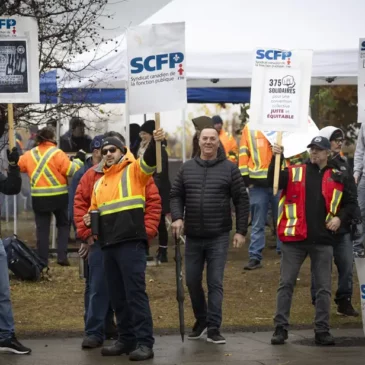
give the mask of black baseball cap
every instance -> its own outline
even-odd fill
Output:
[[[316,147],[322,150],[329,150],[331,149],[331,145],[329,140],[327,138],[320,136],[316,136],[318,137],[314,137],[311,142],[307,147],[307,148]]]

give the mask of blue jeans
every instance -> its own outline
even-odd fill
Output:
[[[7,261],[7,257],[2,240],[0,238],[0,341],[7,339],[12,337],[14,333],[14,321],[10,296],[10,288],[8,266]]]
[[[95,242],[90,248],[88,258],[88,264],[89,268],[88,277],[86,280],[85,297],[85,332],[87,337],[92,337],[97,338],[101,343],[105,338],[105,331],[113,326],[113,312],[111,308],[110,301],[108,293],[103,261],[103,254],[100,246],[98,242]]]
[[[200,325],[209,327],[207,329],[218,329],[221,327],[222,319],[223,285],[224,270],[226,262],[229,244],[229,231],[217,237],[211,238],[207,238],[187,237],[186,241],[185,256],[186,282],[191,300],[195,318]],[[208,304],[207,304],[202,284],[203,273],[205,262],[207,263]]]
[[[154,343],[153,332],[153,324],[149,301],[146,291],[145,272],[147,264],[147,243],[140,241],[133,241],[113,245],[103,249],[104,262],[107,284],[110,297],[117,321],[118,337],[119,341],[126,344],[133,344],[137,343],[152,348]]]
[[[265,227],[269,203],[271,200],[272,208],[272,213],[274,217],[277,217],[278,205],[280,197],[280,192],[274,196],[271,188],[253,187],[249,189],[250,205],[252,226],[249,250],[249,255],[250,259],[262,260],[262,252],[265,247]],[[281,243],[277,238],[277,251],[280,252]]]
[[[342,235],[342,236],[338,243],[333,245],[333,251],[334,261],[338,271],[338,288],[336,292],[335,301],[337,303],[343,299],[351,299],[353,291],[353,249],[352,244],[351,237],[350,233]],[[312,298],[312,302],[315,303],[316,295],[316,286],[314,280],[313,273],[312,275],[311,294]]]

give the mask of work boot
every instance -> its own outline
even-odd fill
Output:
[[[66,259],[62,260],[58,260],[57,263],[58,265],[66,267],[71,266],[69,261],[67,257]]]
[[[252,270],[260,268],[262,268],[262,265],[260,261],[256,259],[250,259],[248,263],[244,266],[244,270]]]
[[[24,346],[17,340],[15,336],[12,337],[4,340],[0,340],[0,353],[10,353],[14,354],[23,355],[29,354],[31,353],[31,349]]]
[[[288,331],[286,330],[281,326],[277,326],[273,335],[271,339],[271,344],[274,345],[281,345],[285,343],[285,342],[288,338]]]
[[[92,349],[97,348],[102,346],[103,341],[101,341],[95,337],[93,336],[88,336],[83,339],[82,346],[81,344],[82,349]]]
[[[188,339],[191,340],[196,340],[201,338],[206,334],[207,330],[207,325],[205,324],[201,324],[197,321],[196,321],[193,328],[192,332],[188,335]]]
[[[219,329],[208,329],[207,342],[213,343],[216,344],[225,344],[226,342],[225,338],[221,335]]]
[[[330,346],[335,345],[335,342],[333,336],[328,332],[318,332],[320,333],[315,333],[315,341],[316,345],[325,346]]]
[[[168,261],[167,252],[167,248],[165,247],[159,247],[158,251],[157,252],[157,261],[159,264],[163,263],[167,263]]]
[[[127,354],[128,355],[136,349],[136,348],[135,344],[126,344],[119,341],[115,341],[113,345],[109,346],[104,346],[101,351],[101,355],[104,356],[119,356],[123,354]]]
[[[341,316],[350,316],[357,317],[359,316],[359,312],[356,311],[353,307],[351,302],[351,298],[344,298],[342,299],[337,301],[337,314]]]
[[[130,354],[129,359],[129,360],[134,361],[142,361],[146,360],[151,359],[154,357],[154,353],[152,349],[153,348],[148,347],[144,345],[138,345],[136,349]]]

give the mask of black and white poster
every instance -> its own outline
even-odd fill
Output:
[[[0,41],[0,93],[28,93],[28,78],[27,55],[27,42],[24,40],[15,40],[3,41]]]
[[[38,42],[38,27],[36,19],[28,17],[22,17],[2,16],[0,20],[0,103],[39,103],[40,101]]]

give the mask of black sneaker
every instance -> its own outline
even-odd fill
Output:
[[[142,361],[146,360],[151,359],[154,357],[154,353],[152,349],[153,348],[148,347],[144,345],[138,345],[136,349],[130,354],[129,359],[131,361]]]
[[[157,250],[157,255],[156,260],[157,258],[158,263],[167,263],[168,261],[167,252],[167,248],[163,247],[159,247],[158,252]]]
[[[102,348],[101,353],[102,356],[119,356],[123,354],[127,354],[128,355],[133,352],[136,348],[136,344],[127,344],[117,341],[112,345],[110,346],[106,346]]]
[[[0,341],[0,353],[11,353],[21,355],[31,354],[31,349],[24,346],[17,340],[15,336],[12,336],[14,337],[4,340]]]
[[[97,348],[102,346],[103,342],[94,337],[90,336],[89,337],[85,337],[83,340],[82,345],[81,344],[82,349],[92,349]]]
[[[225,338],[221,335],[219,329],[209,329],[208,332],[207,338],[207,342],[213,343],[216,344],[225,344],[226,342]]]
[[[322,332],[318,333],[315,333],[315,341],[316,345],[325,346],[330,346],[335,345],[335,341],[332,335],[328,332]]]
[[[252,270],[260,268],[262,268],[262,265],[260,261],[255,259],[250,259],[247,265],[244,266],[244,270]]]
[[[281,345],[285,343],[285,342],[288,338],[288,331],[283,328],[282,326],[277,326],[279,327],[276,327],[275,331],[271,339],[271,344],[274,345]]]
[[[197,322],[195,322],[192,332],[188,335],[188,339],[191,340],[197,340],[203,337],[207,332],[207,327],[204,323],[204,325],[202,325]]]
[[[359,316],[359,312],[356,311],[353,307],[351,302],[351,298],[343,298],[345,299],[338,300],[337,303],[337,315],[344,316],[348,316],[357,317]]]

